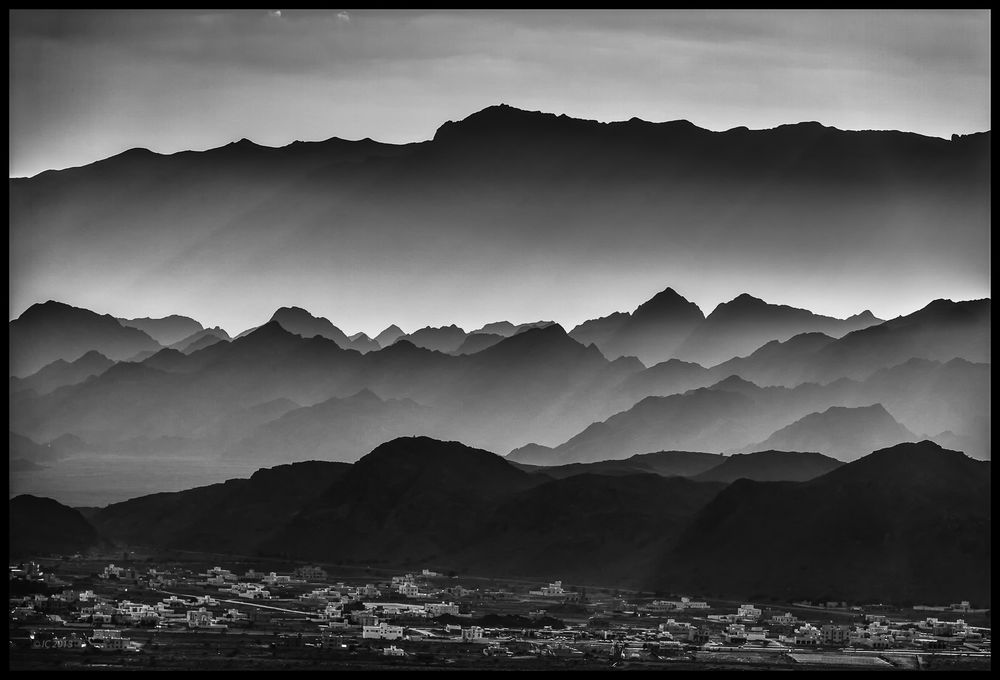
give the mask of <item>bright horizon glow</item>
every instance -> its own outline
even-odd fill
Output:
[[[479,317],[487,320],[464,325],[455,321],[434,323],[410,327],[391,321],[377,327],[356,328],[347,323],[343,323],[317,310],[293,303],[281,306],[303,308],[313,316],[325,318],[347,335],[363,332],[372,339],[391,325],[395,325],[408,334],[429,326],[438,327],[455,324],[467,333],[477,330],[487,324],[502,321],[509,321],[514,325],[539,321],[553,321],[561,326],[568,332],[578,325],[588,320],[616,312],[630,312],[660,291],[656,290],[644,299],[637,301],[630,307],[611,309],[592,317],[575,317],[570,319],[548,318],[501,318],[487,315]],[[107,305],[103,308],[97,309],[63,300],[53,300],[76,307],[81,307],[98,314],[130,319],[147,317],[161,318],[175,314],[192,318],[206,328],[220,327],[233,337],[268,322],[277,308],[262,314],[259,322],[243,326],[239,325],[217,323],[188,314],[181,310],[172,312],[152,314],[144,313],[119,313],[115,309],[131,309],[131,307],[118,307],[114,309]],[[884,321],[914,313],[934,301],[928,299],[925,303],[903,308],[899,311],[889,314],[865,307],[859,307],[856,311],[848,313],[841,312],[831,313],[805,307],[799,307],[820,315],[844,319],[868,310]],[[717,305],[731,301],[736,295],[707,306],[678,292],[683,296],[693,302],[708,316]],[[10,310],[10,322],[20,316],[28,307],[24,307],[18,311]],[[761,298],[770,304],[798,307],[783,301]],[[982,297],[970,297],[951,301],[962,302],[983,299]],[[37,305],[49,300],[38,300]],[[754,297],[760,296],[748,293]]]

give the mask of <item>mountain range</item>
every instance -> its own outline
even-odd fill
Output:
[[[535,295],[545,283],[572,286],[596,280],[585,262],[625,262],[678,277],[754,275],[765,261],[784,271],[823,265],[816,277],[847,269],[870,281],[872,268],[858,263],[878,262],[882,275],[905,277],[914,265],[911,251],[898,255],[897,243],[919,244],[920,264],[925,252],[940,254],[935,266],[948,271],[988,271],[989,175],[990,132],[940,139],[893,131],[843,131],[810,121],[763,130],[707,131],[686,121],[601,123],[499,105],[441,125],[430,141],[400,145],[333,138],[269,149],[244,139],[215,149],[165,155],[137,148],[86,166],[9,179],[11,274],[17,296],[52,290],[53,263],[59,263],[58,280],[84,281],[99,291],[127,291],[137,300],[154,298],[181,312],[211,292],[226,304],[243,304],[248,286],[272,309],[288,303],[274,296],[300,294],[301,306],[318,308],[331,291],[340,291],[335,309],[359,311],[371,295],[412,292],[409,275],[389,263],[410,263],[449,298],[455,287],[474,286],[495,302],[520,280],[531,280],[517,295]],[[679,357],[710,364],[756,348],[735,348],[719,335],[703,348],[690,342]],[[629,354],[646,352],[644,309],[613,343]],[[385,273],[387,292],[370,287],[362,271]],[[699,314],[684,319],[678,306],[678,318],[668,326],[680,335]],[[184,271],[185,286],[170,285]],[[833,324],[830,319],[810,319],[810,324]]]
[[[279,308],[270,321],[233,340],[221,329],[204,328],[165,349],[137,329],[124,327],[114,319],[56,303],[37,306],[11,324],[12,368],[25,334],[59,354],[62,346],[113,348],[121,333],[141,335],[148,349],[116,363],[93,348],[71,363],[59,358],[30,376],[10,379],[11,431],[42,443],[68,435],[83,440],[85,449],[140,453],[151,449],[170,455],[217,456],[263,464],[315,458],[353,461],[388,438],[417,434],[460,440],[492,450],[512,451],[512,461],[550,465],[618,459],[659,449],[743,452],[769,448],[816,451],[845,461],[878,447],[930,437],[981,458],[989,458],[989,300],[961,302],[937,301],[910,315],[834,337],[810,330],[786,340],[768,340],[757,350],[710,367],[673,358],[647,368],[633,356],[609,360],[601,351],[551,322],[491,324],[468,335],[456,326],[399,334],[389,347],[361,352],[351,347],[367,338],[347,336],[328,321],[297,308]],[[822,425],[818,414],[858,413],[877,403],[884,415],[882,424]],[[669,288],[636,311],[640,320],[688,303]],[[641,328],[647,341],[658,333],[656,324],[622,324],[608,338],[635,338],[622,330]],[[449,346],[417,347],[413,338],[431,345],[450,332]],[[484,337],[481,348],[469,344]]]
[[[476,575],[560,579],[583,584],[613,584],[714,597],[747,597],[760,600],[834,597],[854,602],[948,602],[963,598],[989,606],[989,464],[927,442],[907,443],[876,451],[847,464],[809,453],[765,452],[722,458],[715,467],[687,478],[639,470],[603,469],[596,465],[568,476],[521,468],[497,455],[460,444],[407,436],[381,445],[352,465],[312,461],[260,470],[251,477],[180,492],[155,494],[89,511],[89,529],[46,541],[51,553],[79,549],[79,541],[109,540],[131,547],[196,550],[409,569],[421,564]],[[706,454],[663,452],[632,460],[638,468],[668,461],[695,461]],[[23,536],[31,521],[23,496],[12,500],[12,536]],[[66,517],[77,511],[61,506]]]

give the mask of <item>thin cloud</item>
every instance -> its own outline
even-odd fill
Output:
[[[336,18],[341,21],[348,24],[351,20],[351,18],[347,11],[341,11],[336,14]]]

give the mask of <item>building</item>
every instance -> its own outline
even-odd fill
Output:
[[[757,608],[752,604],[742,604],[737,611],[738,618],[749,621],[757,621],[763,613],[761,609]]]
[[[294,575],[298,578],[307,581],[325,581],[328,577],[327,572],[322,568],[318,566],[304,566],[306,567],[301,567],[294,572]]]
[[[842,646],[849,644],[851,627],[846,625],[825,624],[821,628],[821,639],[823,644]]]
[[[775,625],[793,626],[799,623],[797,617],[787,612],[781,615],[776,615],[771,617],[770,622]]]
[[[546,597],[561,597],[566,595],[567,593],[562,586],[562,582],[560,579],[537,590],[528,591],[530,595]]]
[[[419,587],[415,583],[409,582],[405,582],[397,585],[397,593],[406,597],[420,597]]]
[[[425,605],[425,608],[428,616],[433,617],[441,616],[446,614],[455,615],[459,615],[459,605],[450,602],[448,603],[429,603]]]
[[[734,623],[727,626],[723,633],[723,639],[726,644],[733,645],[739,645],[747,642],[747,632],[744,624],[738,624]]]
[[[280,575],[273,571],[261,578],[262,582],[272,586],[277,585],[287,585],[291,583],[292,579],[290,575]]]
[[[821,633],[819,629],[807,622],[795,630],[794,635],[794,644],[798,646],[816,646],[820,644],[821,638]]]
[[[118,567],[112,563],[103,569],[99,577],[103,579],[115,578],[120,580],[124,576],[127,570],[122,567]]]
[[[461,638],[463,642],[472,642],[477,643],[483,641],[485,637],[483,628],[476,626],[472,626],[467,628],[463,628],[461,631]]]
[[[398,640],[403,638],[404,628],[400,626],[391,625],[385,622],[374,625],[364,625],[362,635],[363,639],[373,639]]]

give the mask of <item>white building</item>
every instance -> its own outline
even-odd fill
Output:
[[[485,637],[483,628],[476,626],[472,626],[467,628],[463,628],[461,631],[461,637],[463,642],[482,642]]]
[[[290,575],[280,575],[273,571],[261,578],[262,582],[272,586],[282,584],[286,585],[291,583],[292,579]]]
[[[762,610],[756,607],[752,604],[742,604],[737,611],[737,616],[741,619],[755,621],[759,619],[762,614]]]
[[[116,578],[121,578],[126,571],[126,569],[122,567],[118,567],[112,563],[105,567],[99,576],[103,579],[107,579],[113,576]]]
[[[363,633],[362,637],[365,639],[374,639],[397,640],[402,639],[404,628],[401,626],[396,626],[384,622],[374,625],[367,625],[363,626]]]
[[[820,644],[821,640],[821,631],[810,623],[805,623],[800,627],[795,629],[794,644],[801,646],[815,646]]]
[[[787,612],[781,615],[772,616],[770,622],[775,625],[779,625],[792,626],[796,625],[799,621],[796,616],[795,616]]]
[[[188,610],[186,617],[187,623],[189,628],[206,628],[211,627],[213,620],[213,613],[205,608],[201,607],[195,610]]]
[[[459,615],[459,605],[455,604],[451,602],[447,603],[429,603],[424,606],[428,616],[433,617],[441,616],[446,614],[455,615]]]
[[[556,597],[563,596],[567,593],[562,586],[562,580],[558,580],[545,586],[538,590],[529,591],[529,594],[546,597]]]
[[[420,597],[419,587],[414,582],[405,582],[397,585],[397,592],[401,595],[408,597]]]

